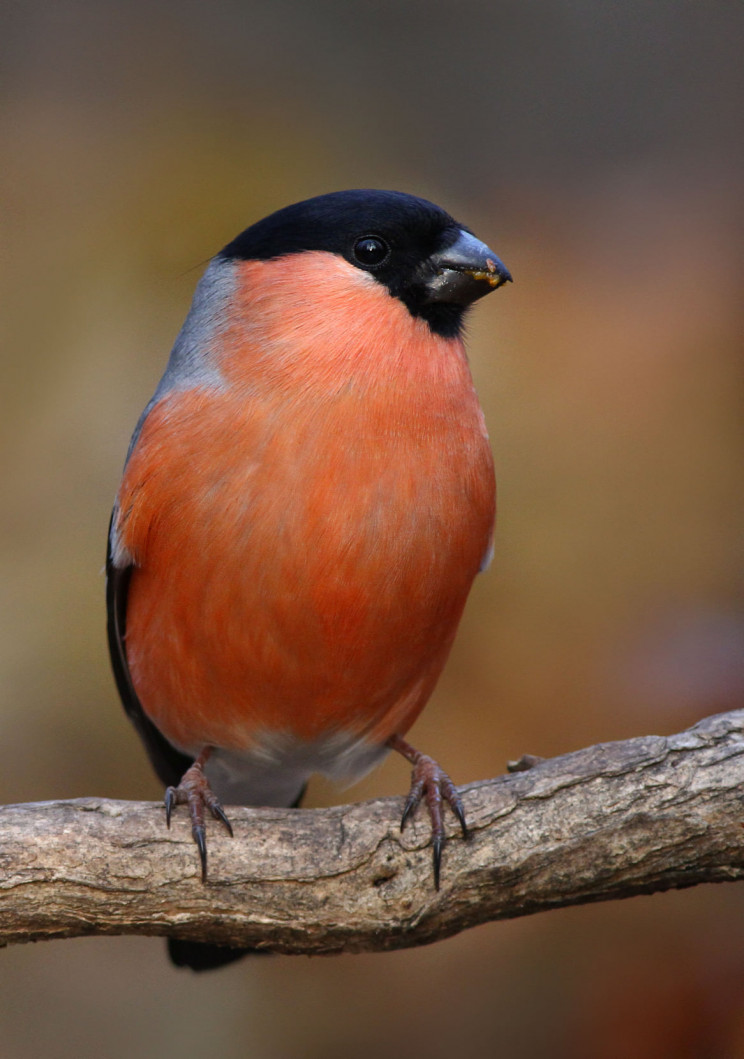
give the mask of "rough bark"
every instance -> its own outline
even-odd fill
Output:
[[[450,818],[440,892],[433,890],[428,821],[422,810],[403,835],[398,831],[402,799],[387,799],[321,810],[230,809],[236,838],[230,839],[216,821],[209,828],[209,881],[203,885],[186,814],[180,810],[168,833],[161,805],[92,798],[0,807],[0,944],[84,935],[155,934],[265,948],[288,953],[324,953],[383,950],[425,944],[483,922],[590,901],[609,900],[678,887],[744,878],[744,709],[706,719],[688,731],[669,737],[647,737],[600,745],[540,763],[532,769],[461,788],[472,836],[465,843]]]

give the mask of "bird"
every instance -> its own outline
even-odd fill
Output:
[[[494,466],[484,416],[475,391],[462,337],[468,307],[513,278],[496,254],[445,210],[417,196],[397,191],[355,189],[324,194],[280,209],[244,230],[210,260],[156,390],[136,425],[111,517],[106,564],[109,648],[120,697],[164,786],[167,825],[180,804],[188,808],[204,881],[207,877],[206,819],[213,816],[232,835],[225,804],[297,807],[313,773],[348,782],[365,774],[393,749],[409,761],[413,774],[400,829],[423,801],[431,819],[434,884],[439,889],[444,832],[443,803],[450,806],[467,838],[465,814],[456,788],[439,764],[403,739],[434,689],[450,651],[471,585],[492,555],[495,512]],[[228,963],[246,950],[169,939],[172,962],[199,970]]]

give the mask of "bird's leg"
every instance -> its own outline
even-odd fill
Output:
[[[455,786],[449,777],[434,759],[423,754],[396,734],[387,740],[388,747],[404,756],[413,766],[410,790],[405,803],[401,823],[401,831],[422,800],[425,799],[432,827],[433,864],[435,889],[439,890],[441,860],[445,839],[442,811],[443,800],[449,805],[459,821],[464,838],[468,837],[464,808]]]
[[[219,800],[212,791],[204,771],[204,766],[211,754],[213,747],[207,746],[201,752],[193,763],[183,775],[177,787],[169,786],[165,793],[166,822],[169,828],[173,809],[177,804],[187,804],[192,824],[192,835],[199,851],[201,866],[202,882],[206,882],[207,874],[207,856],[205,818],[205,806],[214,818],[221,820],[231,837],[233,833],[231,825]]]

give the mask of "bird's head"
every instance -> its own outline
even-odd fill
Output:
[[[373,190],[351,190],[327,194],[285,207],[247,228],[221,251],[217,260],[270,260],[313,251],[333,253],[376,280],[404,304],[413,316],[424,319],[434,334],[449,338],[459,334],[468,305],[511,279],[511,275],[493,251],[442,209],[426,200],[402,192]]]

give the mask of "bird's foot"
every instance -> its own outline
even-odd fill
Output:
[[[413,766],[410,790],[405,803],[400,826],[402,830],[423,799],[426,804],[432,827],[433,864],[435,889],[439,890],[442,851],[445,843],[445,835],[443,819],[443,801],[448,804],[459,821],[464,839],[468,837],[464,808],[455,786],[449,777],[435,760],[412,747],[399,736],[395,735],[388,740],[388,746],[403,755]]]
[[[212,791],[204,771],[204,765],[211,754],[211,747],[206,747],[187,770],[176,787],[170,786],[166,789],[165,798],[166,821],[169,828],[173,808],[180,804],[187,804],[192,824],[192,835],[199,851],[202,882],[206,882],[207,874],[207,854],[205,820],[205,807],[215,819],[221,820],[231,837],[233,833],[232,827],[219,800]]]

